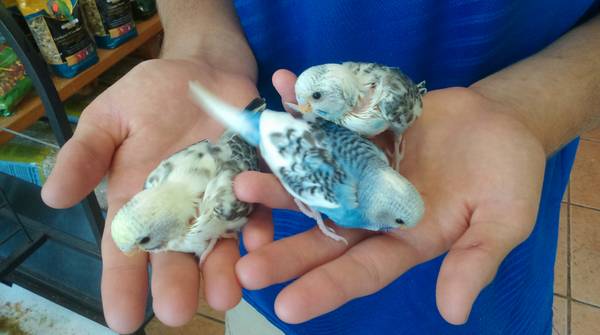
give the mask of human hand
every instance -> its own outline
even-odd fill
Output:
[[[261,223],[244,229],[244,241],[249,252],[235,265],[240,284],[249,289],[258,289],[299,277],[294,282],[282,290],[275,301],[275,310],[279,318],[288,323],[300,323],[335,309],[350,300],[377,292],[414,266],[447,252],[438,277],[436,293],[438,310],[449,323],[462,324],[467,320],[472,304],[479,293],[494,277],[498,267],[507,254],[530,234],[536,218],[546,158],[541,142],[521,123],[513,118],[506,107],[465,88],[451,88],[429,92],[424,98],[424,114],[405,134],[406,148],[400,171],[422,194],[426,208],[424,219],[415,228],[379,234],[358,230],[334,229],[349,241],[348,246],[327,238],[317,228],[276,242],[267,242],[273,228],[268,219],[262,218]],[[235,190],[240,200],[260,203],[273,208],[294,208],[293,202],[273,175],[254,173],[239,174],[235,182]],[[293,86],[296,78],[288,71],[279,71],[274,76],[274,84],[285,102],[294,102]]]
[[[143,321],[148,285],[147,265],[151,261],[153,306],[157,317],[165,324],[173,326],[182,325],[192,318],[197,309],[200,275],[197,262],[192,255],[172,252],[153,254],[140,253],[133,256],[127,256],[117,249],[111,237],[110,222],[120,207],[142,188],[145,178],[161,161],[180,149],[205,138],[216,139],[223,128],[198,109],[188,97],[188,80],[198,80],[224,98],[241,107],[257,95],[252,78],[219,70],[201,61],[162,59],[147,61],[139,65],[101,95],[84,111],[74,135],[59,152],[56,165],[42,191],[42,197],[48,205],[58,208],[71,207],[91,192],[105,174],[109,173],[108,216],[102,242],[103,274],[101,291],[106,320],[109,326],[120,333],[130,333],[137,329]],[[236,240],[226,240],[219,243],[204,264],[202,270],[206,299],[214,309],[225,310],[235,306],[241,297],[241,290],[234,273],[234,265],[239,256]]]

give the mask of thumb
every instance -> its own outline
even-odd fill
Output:
[[[61,149],[57,157],[56,164],[42,189],[41,195],[43,200],[48,206],[56,208],[65,208],[73,206],[87,195],[95,188],[106,173],[110,165],[113,154],[119,141],[116,132],[120,129],[117,118],[113,115],[107,115],[106,111],[98,109],[101,104],[95,101],[85,110],[73,136]]]
[[[258,203],[271,208],[290,209],[297,210],[297,207],[292,197],[284,188],[279,181],[273,174],[251,171],[247,171],[241,173],[234,178],[233,186],[236,197],[241,201],[252,203]]]
[[[479,293],[493,280],[500,265],[508,253],[528,237],[535,221],[535,205],[532,209],[516,208],[511,215],[507,211],[497,210],[491,210],[485,207],[477,209],[473,214],[470,226],[460,238],[453,245],[444,259],[437,279],[436,297],[438,308],[444,319],[453,324],[462,324],[466,322],[471,311],[472,306]],[[491,212],[495,215],[487,215]]]
[[[278,92],[282,99],[282,103],[285,108],[289,111],[285,103],[289,102],[296,103],[296,100],[294,86],[297,78],[295,74],[288,70],[281,69],[276,71],[273,75],[272,80],[274,86]]]

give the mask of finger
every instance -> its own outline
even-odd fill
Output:
[[[271,174],[252,171],[247,171],[236,176],[234,180],[234,191],[238,199],[245,202],[254,203],[259,203],[271,208],[293,209],[297,209],[294,200],[284,188],[275,176]]]
[[[101,291],[104,314],[107,324],[110,328],[121,334],[128,334],[137,330],[143,322],[147,298],[148,287],[147,254],[141,252],[131,256],[125,255],[117,248],[112,239],[109,225],[107,223],[102,240],[102,253],[103,267],[101,283]]]
[[[204,282],[204,293],[208,304],[216,310],[223,311],[229,310],[238,304],[241,299],[241,287],[236,277],[234,269],[236,263],[240,258],[238,246],[238,241],[234,239],[223,239],[217,243],[214,249],[207,258],[203,266],[202,271]]]
[[[513,220],[509,217],[509,222],[494,221],[490,220],[478,221],[474,212],[471,226],[463,235],[450,249],[442,264],[437,280],[436,297],[438,308],[444,319],[453,324],[463,324],[468,318],[474,301],[482,289],[492,281],[500,264],[509,252],[526,238],[529,234],[534,221],[534,217],[530,217],[531,225],[520,220]]]
[[[282,99],[282,103],[286,111],[290,112],[286,104],[288,102],[296,103],[295,91],[294,86],[297,78],[294,73],[288,70],[280,69],[275,72],[272,77],[272,81],[274,86],[280,95]]]
[[[260,289],[274,284],[283,282],[299,276],[313,268],[331,260],[341,255],[350,247],[355,244],[367,235],[366,231],[343,229],[336,227],[336,233],[347,239],[349,245],[327,238],[317,227],[306,232],[274,242],[256,250],[243,257],[236,265],[236,272],[242,286],[248,289]]]
[[[61,149],[57,157],[56,164],[44,185],[41,193],[43,201],[52,208],[64,208],[71,207],[91,192],[107,172],[116,146],[124,138],[119,134],[120,128],[119,117],[106,108],[102,101],[107,101],[101,96],[85,110],[73,136]]]
[[[272,221],[271,209],[261,205],[257,205],[255,208],[243,230],[243,237],[244,245],[247,251],[250,252],[259,248],[273,241],[274,231]]]
[[[277,297],[275,303],[275,311],[280,319],[288,323],[300,323],[335,309],[355,298],[371,294],[383,288],[409,269],[427,259],[411,246],[387,235],[380,235],[365,239],[347,251],[344,255],[309,272],[285,288]]]
[[[162,253],[151,254],[150,258],[152,263],[152,285],[153,309],[158,319],[168,326],[175,327],[182,326],[191,320],[197,310],[200,274],[197,262],[193,255],[174,252],[160,252]]]

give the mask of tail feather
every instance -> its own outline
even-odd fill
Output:
[[[416,85],[419,93],[422,96],[426,94],[428,90],[426,86],[426,81],[424,80],[422,81]]]
[[[189,82],[190,93],[194,101],[210,115],[229,129],[237,133],[241,136],[249,143],[255,146],[259,145],[259,125],[260,113],[234,107],[224,102],[206,90],[202,85],[194,81]]]

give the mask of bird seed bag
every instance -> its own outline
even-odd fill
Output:
[[[131,38],[136,36],[137,32],[133,18],[131,6],[128,0],[79,0],[82,6],[86,17],[87,23],[95,38],[98,47],[111,49],[120,45]]]
[[[12,115],[14,106],[28,93],[32,86],[31,80],[26,76],[23,64],[21,63],[13,49],[5,44],[0,44],[0,116],[8,116]]]
[[[46,62],[50,64],[55,73],[60,76],[70,78],[98,61],[95,45],[84,26],[81,18],[78,1],[74,0],[17,0],[19,9],[25,18],[40,51]]]
[[[145,20],[153,16],[157,12],[156,1],[154,0],[130,0],[131,5],[133,12],[133,16],[135,20]]]

